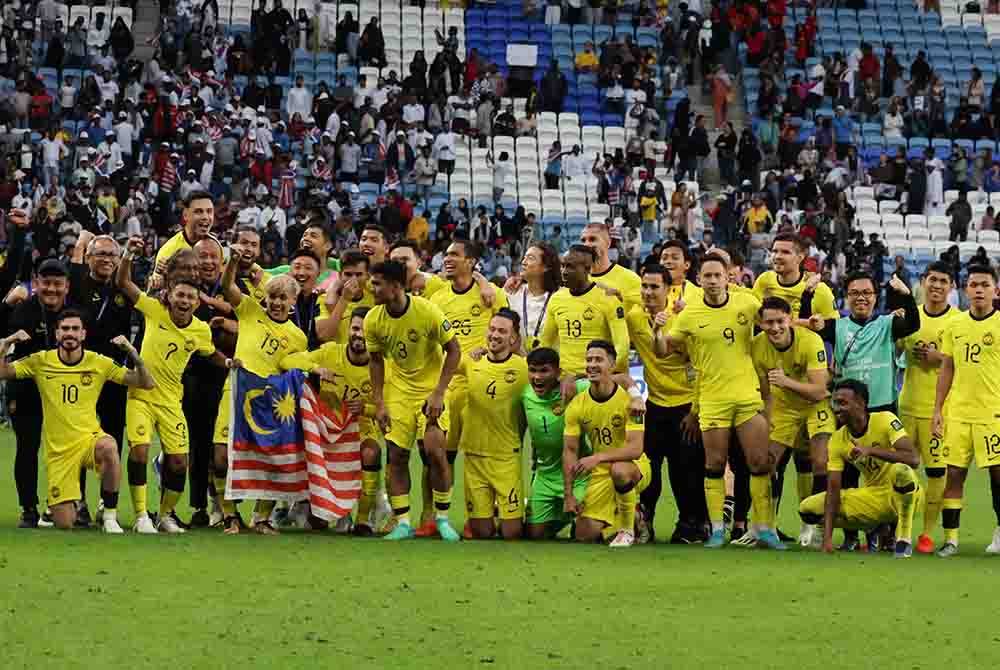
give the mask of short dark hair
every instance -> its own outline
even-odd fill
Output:
[[[854,281],[867,281],[871,283],[873,288],[877,291],[878,289],[878,285],[872,275],[863,271],[857,270],[848,274],[844,282],[845,291]]]
[[[641,271],[641,276],[645,276],[647,274],[657,274],[661,276],[666,285],[670,286],[671,280],[669,271],[660,263],[651,263],[644,266]]]
[[[672,248],[679,249],[683,254],[685,261],[690,262],[692,261],[691,252],[688,246],[680,240],[673,239],[667,241],[662,245],[661,254],[667,249]]]
[[[183,205],[185,209],[190,207],[194,201],[204,199],[212,201],[214,207],[214,199],[210,192],[201,189],[192,191],[184,200]]]
[[[408,248],[412,250],[415,256],[420,257],[420,250],[419,245],[416,241],[408,239],[402,239],[393,244],[390,249],[390,252],[400,248]]]
[[[723,265],[724,268],[728,270],[730,264],[725,257],[718,253],[713,252],[707,254],[702,258],[701,263],[702,268],[707,262],[717,262]]]
[[[79,318],[85,325],[86,321],[82,311],[73,307],[67,307],[60,311],[55,322],[57,327],[64,319],[75,318]]]
[[[375,264],[370,271],[372,275],[380,275],[387,281],[399,284],[401,286],[405,285],[406,281],[406,267],[401,263],[391,260],[387,260]]]
[[[946,263],[942,261],[934,261],[928,265],[924,273],[924,277],[928,276],[932,272],[934,272],[947,275],[953,282],[952,272],[951,267]]]
[[[568,253],[577,253],[585,255],[589,257],[591,263],[596,262],[597,258],[595,250],[587,245],[579,244],[573,244],[568,248]]]
[[[867,406],[869,402],[869,391],[866,384],[858,380],[845,378],[836,381],[833,385],[832,390],[834,392],[840,390],[849,390],[863,399],[865,405]]]
[[[603,349],[609,356],[613,364],[617,357],[617,353],[613,344],[606,340],[596,339],[589,342],[587,346],[588,351],[593,348]]]
[[[464,256],[478,261],[481,257],[482,252],[481,247],[478,243],[472,240],[461,238],[463,239],[454,239],[452,243],[457,243],[462,245]]]
[[[260,232],[255,226],[248,224],[241,224],[236,228],[235,232],[235,236],[238,238],[239,235],[243,233],[249,233],[261,238]]]
[[[309,249],[299,248],[291,256],[289,260],[290,265],[295,259],[303,257],[308,258],[316,262],[317,266],[322,270],[323,264],[319,258],[318,255]]]
[[[385,241],[389,241],[389,235],[386,229],[380,225],[375,223],[368,223],[363,227],[362,232],[363,233],[366,231],[374,231],[379,233]]]
[[[308,230],[313,228],[317,228],[320,230],[327,241],[331,241],[333,239],[333,235],[331,234],[329,226],[325,219],[321,220],[313,220],[310,217],[310,221],[304,230]]]
[[[195,280],[186,278],[179,278],[172,281],[170,285],[169,290],[171,291],[178,286],[185,285],[191,288],[200,293],[201,289],[197,284]]]
[[[546,347],[540,347],[529,352],[527,356],[527,362],[529,366],[535,366],[552,365],[559,369],[560,361],[559,353],[554,349]]]
[[[978,263],[974,264],[970,264],[967,268],[967,273],[970,277],[973,274],[986,274],[990,276],[995,283],[997,280],[997,274],[996,269],[989,265]]]
[[[361,306],[353,309],[351,313],[351,319],[358,318],[364,319],[370,310],[371,308],[367,306]]]
[[[511,321],[514,327],[515,332],[520,332],[520,315],[508,307],[498,309],[494,316],[497,316],[505,318]]]
[[[797,233],[789,233],[780,233],[775,236],[772,243],[772,248],[775,243],[780,241],[793,243],[800,253],[805,251],[807,247],[803,239]]]
[[[341,257],[340,262],[341,268],[361,264],[365,265],[366,271],[370,266],[370,260],[368,256],[356,249],[351,249],[344,252]]]
[[[792,311],[790,304],[785,300],[776,296],[769,296],[764,299],[758,313],[762,315],[765,310],[770,309],[777,310],[790,315]]]

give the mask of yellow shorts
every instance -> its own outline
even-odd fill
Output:
[[[943,456],[942,441],[931,433],[931,419],[916,417],[908,415],[901,415],[900,418],[906,432],[912,440],[920,455],[922,464],[926,468],[943,468],[946,464]]]
[[[451,383],[447,392],[445,401],[451,418],[446,445],[446,451],[458,451],[463,424],[462,415],[467,404],[468,394],[467,382],[464,377],[459,377]]]
[[[358,421],[360,441],[370,440],[380,445],[383,443],[383,436],[376,423],[371,419],[367,417],[360,417]]]
[[[1000,422],[989,424],[975,424],[956,421],[946,421],[944,443],[942,451],[943,460],[947,465],[967,469],[975,456],[976,467],[983,468],[1000,465]]]
[[[232,399],[230,386],[227,381],[223,389],[215,424],[213,436],[213,443],[218,444],[228,444],[231,416],[231,407]]]
[[[713,429],[738,427],[751,419],[763,410],[763,404],[760,400],[735,403],[722,401],[704,401],[700,403],[699,425],[702,431]]]
[[[501,520],[521,519],[523,515],[523,486],[520,453],[513,459],[500,459],[481,455],[464,453],[464,482],[467,514],[470,519],[493,519],[495,505]]]
[[[584,497],[580,502],[581,516],[603,522],[610,526],[615,524],[618,493],[615,489],[610,470],[603,467],[592,472],[588,483]],[[640,458],[632,462],[639,468],[641,479],[634,489],[637,495],[646,489],[651,479],[651,464],[647,457],[644,453]]]
[[[391,442],[400,448],[408,450],[412,448],[415,442],[422,439],[428,427],[428,420],[423,410],[425,399],[415,398],[386,398],[386,407],[390,416],[391,424],[389,432],[385,436],[386,442]],[[446,397],[443,412],[434,424],[447,434],[450,426],[450,411]]]
[[[178,406],[153,405],[143,400],[128,398],[126,406],[127,435],[130,445],[147,445],[151,443],[154,430],[159,435],[162,451],[167,454],[187,454],[189,450],[187,423]]]
[[[79,500],[81,496],[79,480],[81,470],[90,469],[99,472],[95,458],[96,443],[101,439],[109,436],[101,431],[87,434],[70,444],[62,444],[55,448],[46,445],[46,465],[48,484],[48,504],[52,505]]]
[[[808,449],[808,441],[819,434],[832,434],[836,429],[834,418],[828,400],[814,405],[805,411],[797,413],[775,410],[771,417],[771,421],[769,437],[770,441],[792,449]]]
[[[871,529],[879,525],[896,521],[900,515],[896,505],[896,499],[890,486],[864,487],[841,490],[841,502],[838,514],[834,521],[835,527],[857,530]],[[822,517],[825,511],[826,492],[813,495],[802,501],[800,505],[800,513],[810,514]],[[922,508],[924,494],[923,489],[918,486],[915,510]]]

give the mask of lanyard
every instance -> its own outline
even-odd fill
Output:
[[[315,302],[308,299],[313,296],[309,295],[304,299],[309,309],[299,309],[299,305],[297,303],[294,315],[295,322],[308,338],[312,329],[313,323],[315,316],[314,312]],[[308,316],[305,328],[302,323],[302,312],[307,312]]]
[[[552,295],[552,292],[546,292],[546,297],[538,319],[536,322],[534,330],[532,334],[533,342],[533,347],[537,346],[537,340],[541,325],[544,318],[548,303]],[[529,291],[526,285],[522,297],[522,318],[524,325],[526,334],[528,330],[527,300]]]

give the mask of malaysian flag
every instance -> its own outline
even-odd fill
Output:
[[[343,405],[336,412],[320,400],[307,382],[303,372],[295,370],[263,378],[243,369],[236,369],[231,373],[232,401],[226,498],[287,501],[292,503],[308,499],[313,515],[330,523],[350,514],[360,494],[361,486],[360,440],[357,419]]]

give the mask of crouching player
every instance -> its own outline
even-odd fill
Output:
[[[867,408],[869,399],[867,386],[856,380],[844,380],[836,383],[833,390],[832,405],[838,429],[828,442],[827,491],[809,497],[800,503],[800,515],[805,523],[816,524],[823,522],[823,551],[833,552],[833,527],[854,530],[870,530],[882,524],[897,523],[895,553],[896,558],[906,558],[912,555],[911,537],[914,514],[923,493],[918,484],[914,469],[919,466],[919,458],[899,419],[891,412],[869,412]],[[842,490],[842,474],[846,463],[850,463],[860,470],[864,479],[861,488]]]

